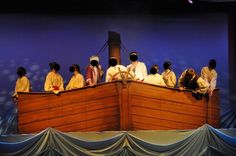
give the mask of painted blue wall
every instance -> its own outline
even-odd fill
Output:
[[[228,99],[228,52],[227,15],[222,13],[207,14],[171,15],[144,15],[140,16],[128,15],[63,15],[10,14],[0,14],[0,109],[1,122],[7,127],[4,118],[11,113],[10,109],[14,107],[10,97],[14,89],[15,83],[17,77],[16,70],[18,66],[23,66],[29,71],[27,75],[30,79],[33,87],[33,91],[42,91],[45,77],[49,69],[48,62],[57,61],[61,66],[61,73],[66,83],[72,74],[67,70],[71,64],[76,63],[80,65],[84,75],[86,65],[89,63],[89,56],[96,54],[107,40],[108,36],[108,31],[114,31],[120,33],[122,42],[128,52],[133,51],[139,52],[139,57],[141,61],[145,62],[148,68],[153,64],[158,64],[162,70],[162,64],[167,59],[172,61],[174,70],[178,77],[183,70],[189,67],[195,68],[197,72],[200,72],[201,67],[205,66],[210,58],[214,58],[217,60],[218,82],[218,86],[221,90],[221,97],[222,110],[227,109]],[[105,49],[100,56],[102,66],[106,71],[108,59],[108,49]],[[128,56],[124,50],[122,52],[122,64],[126,65],[129,64]],[[6,121],[10,124],[11,121]]]

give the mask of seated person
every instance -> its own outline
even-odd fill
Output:
[[[64,84],[62,76],[57,72],[60,70],[60,65],[58,63],[54,62],[50,63],[49,64],[51,71],[47,74],[44,86],[44,90],[47,91],[53,91],[55,93],[59,93],[57,92],[62,91],[64,90],[64,86],[63,86]]]
[[[19,67],[17,70],[18,79],[17,79],[15,87],[15,90],[13,94],[14,95],[12,96],[17,98],[18,94],[17,96],[17,92],[30,92],[31,90],[31,85],[29,79],[25,76],[26,74],[26,69],[22,67]]]
[[[171,70],[171,62],[169,61],[165,61],[163,65],[164,71],[161,75],[164,81],[168,88],[169,87],[174,88],[176,84],[176,77],[175,73]]]
[[[158,74],[159,67],[157,65],[153,65],[151,69],[150,68],[150,72],[151,74],[147,76],[144,80],[145,83],[154,84],[154,85],[165,86],[166,88],[166,85],[160,74]]]
[[[203,67],[201,70],[201,76],[205,81],[209,83],[209,85],[208,92],[210,96],[212,95],[215,88],[216,88],[217,78],[217,73],[215,69],[216,67],[216,60],[212,59],[210,61],[209,59],[208,66]]]
[[[102,77],[103,75],[103,71],[100,64],[99,63],[99,57],[97,56],[91,56],[90,59],[90,64],[87,68],[86,73],[86,85],[93,86],[101,82]]]
[[[75,64],[73,64],[69,69],[70,72],[74,74],[73,75],[70,80],[67,86],[66,85],[66,90],[69,90],[83,87],[85,85],[83,76],[84,75],[80,74],[80,69],[79,65]]]
[[[178,85],[180,90],[186,89],[190,89],[194,91],[193,92],[201,93],[205,94],[207,92],[209,85],[207,82],[197,75],[193,68],[188,68],[190,69],[187,69],[183,72],[178,80]]]
[[[109,60],[109,66],[111,66],[107,69],[106,74],[105,82],[110,82],[116,80],[121,79],[121,75],[119,74],[117,74],[112,80],[112,76],[120,71],[126,71],[126,67],[125,67],[122,65],[118,65],[117,63],[117,59],[115,57],[111,57]]]
[[[147,70],[146,65],[142,62],[138,61],[138,56],[137,52],[131,52],[129,56],[130,56],[130,58],[131,64],[127,66],[127,70],[130,70],[130,72],[134,77],[135,80],[142,81],[147,77]]]

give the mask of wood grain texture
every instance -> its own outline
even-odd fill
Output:
[[[181,129],[194,129],[206,123],[210,124],[215,127],[219,127],[219,90],[215,91],[213,96],[207,101],[205,97],[201,100],[196,100],[189,91],[180,92],[180,90],[161,87],[134,81],[129,81],[124,83],[121,81],[115,81],[117,82],[104,83],[91,87],[86,87],[68,91],[64,91],[57,95],[48,92],[40,93],[19,93],[18,112],[18,125],[19,133],[34,133],[39,132],[49,127],[55,128],[58,130],[66,132],[75,131],[97,131],[120,130],[136,130]]]

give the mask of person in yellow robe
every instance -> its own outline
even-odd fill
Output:
[[[17,92],[30,92],[31,90],[31,85],[29,79],[25,76],[26,74],[26,69],[23,67],[19,67],[17,70],[18,79],[17,79],[15,87],[15,90],[13,94],[13,97],[17,98],[18,97]]]
[[[52,92],[58,93],[59,91],[63,91],[64,89],[64,84],[62,76],[57,72],[60,70],[60,65],[58,63],[54,62],[51,63],[49,63],[49,64],[51,71],[47,74],[46,79],[44,85],[44,90],[47,91],[54,91]]]
[[[70,80],[67,86],[66,85],[66,90],[76,89],[79,88],[84,87],[85,83],[84,78],[82,74],[80,74],[80,68],[78,64],[73,64],[69,69],[69,71],[73,73],[73,75]]]

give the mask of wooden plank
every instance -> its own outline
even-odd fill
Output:
[[[129,107],[129,90],[128,85],[126,85],[118,84],[119,94],[119,98],[120,114],[120,130],[129,130],[130,121],[129,120],[129,110],[130,112]]]
[[[169,89],[157,86],[151,85],[144,83],[143,83],[134,82],[130,84],[130,94],[139,96],[143,96],[147,97],[151,99],[168,100],[173,102],[186,103],[186,104],[191,103],[198,104],[196,103],[201,103],[201,100],[196,100],[196,99],[192,97],[192,93],[183,91],[181,92],[177,90]],[[140,87],[137,87],[138,86]]]
[[[115,100],[116,97],[107,97],[109,98],[95,100],[86,102],[84,103],[69,103],[65,105],[52,108],[49,108],[31,111],[30,112],[20,113],[19,118],[20,123],[23,124],[32,122],[36,122],[49,119],[56,118],[59,116],[67,116],[73,114],[85,113],[91,111],[95,111],[100,109],[104,109],[109,107],[116,107],[118,111],[118,104]],[[29,117],[30,115],[30,118],[26,118]],[[40,118],[37,117],[40,116]]]
[[[118,113],[119,115],[117,108],[105,108],[107,109],[93,111],[85,113],[77,114],[72,114],[67,116],[57,117],[59,118],[54,118],[26,124],[21,124],[19,125],[20,133],[33,132],[40,131],[45,129],[48,127],[53,127],[51,128],[59,127],[64,125],[68,125],[76,123],[83,123],[83,121],[86,126],[95,126],[93,125],[89,125],[90,122],[87,122],[90,120],[99,119],[103,120],[101,119],[108,120],[106,119],[112,117],[116,116],[116,119],[119,120]],[[118,121],[114,121],[114,122],[118,123]]]
[[[146,97],[135,96],[131,96],[131,107],[139,107],[152,109],[157,110],[155,109],[170,112],[174,112],[179,113],[192,115],[199,116],[205,116],[205,107],[202,102],[201,105],[191,105],[183,103],[175,103],[168,101],[161,100],[155,99],[150,99]],[[132,108],[131,109],[132,111]]]

